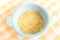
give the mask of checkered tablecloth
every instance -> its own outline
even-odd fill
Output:
[[[0,40],[60,40],[60,0],[0,0]],[[50,23],[47,30],[41,35],[40,35],[36,38],[27,38],[19,36],[13,29],[13,28],[6,24],[8,23],[6,23],[7,21],[6,22],[7,18],[10,18],[8,17],[12,15],[14,10],[19,6],[25,3],[34,3],[38,4],[44,8],[46,10],[47,10],[48,13],[50,17]]]

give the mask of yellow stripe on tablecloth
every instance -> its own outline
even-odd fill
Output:
[[[6,15],[10,15],[11,13],[8,12],[12,12],[10,11],[15,10],[18,6],[22,5],[25,1],[20,1],[22,2],[19,2],[12,6],[11,8],[7,9],[6,10],[3,14],[2,12],[2,16],[4,16],[6,13]],[[10,5],[11,5],[11,4],[10,3]]]
[[[44,7],[47,7],[45,8],[49,11],[52,7],[52,5],[55,5],[57,4],[53,4],[56,2],[53,3],[50,3],[49,5],[45,5],[49,3],[46,3],[50,1],[49,0],[45,0],[45,1],[40,2],[40,5]],[[50,5],[50,4],[51,4],[51,5]]]
[[[33,3],[39,0],[28,0],[30,4],[32,1]]]
[[[52,7],[57,5],[57,3],[55,2],[51,2],[50,5],[46,5],[46,9],[49,10],[52,8],[54,8]]]
[[[59,14],[58,13],[57,11],[53,11],[51,16],[51,20],[52,19]]]
[[[60,34],[59,34],[53,39],[56,40],[60,40]]]
[[[46,32],[37,39],[40,40],[46,40],[48,36],[52,34],[54,30],[55,29],[49,28],[47,32]]]
[[[26,37],[22,38],[22,40],[30,40],[30,38],[24,38]]]
[[[37,39],[39,40],[46,40],[46,37],[48,37],[44,34]]]
[[[59,21],[57,21],[48,29],[46,34],[50,34],[49,35],[56,29],[60,26],[60,25]]]
[[[50,1],[48,0],[43,0],[39,3],[41,5],[45,5],[47,1],[48,2]]]
[[[60,21],[54,23],[55,28],[58,28],[56,27],[60,26]]]
[[[12,4],[15,0],[10,0],[10,1],[6,3],[6,5],[1,6],[0,9],[3,9],[7,7],[7,6]]]
[[[60,22],[59,24],[60,21],[55,22],[46,32],[47,33],[44,33],[41,37],[40,35],[39,40],[45,40],[49,35],[53,33],[53,31],[59,27],[60,26]]]
[[[60,12],[60,7],[56,10],[59,12]]]
[[[57,3],[56,2],[52,2],[51,5],[52,7],[57,5]]]
[[[40,5],[45,5],[45,2],[41,2]]]
[[[0,26],[1,26],[5,24],[6,24],[6,20],[2,20],[2,17],[1,19]]]
[[[17,36],[18,38],[17,32],[16,34],[15,32],[11,34],[10,37],[9,36],[7,40],[14,40]]]
[[[0,33],[0,37],[4,36],[5,34],[6,33],[11,31],[12,29],[8,26],[9,27],[5,27],[7,28],[1,32]]]
[[[46,9],[49,10],[53,7],[51,6],[47,6]]]
[[[13,4],[14,1],[10,2],[9,1],[7,6],[7,3],[4,7],[6,6],[6,8],[9,4],[10,5],[13,6],[11,8],[14,7],[14,6],[15,5],[15,9],[16,9],[16,7],[20,6],[21,5],[26,1],[28,0],[23,0],[25,1],[19,1],[19,2],[13,5],[11,4]],[[6,9],[4,13],[0,13],[3,15],[7,10],[10,10],[10,8],[9,9]],[[14,10],[13,8],[12,10]]]

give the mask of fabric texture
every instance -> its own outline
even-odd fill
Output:
[[[1,0],[3,1],[0,0],[0,40],[60,40],[60,0]],[[48,13],[50,17],[50,23],[48,28],[47,31],[46,31],[41,35],[40,35],[36,38],[27,38],[19,36],[13,29],[13,28],[8,25],[7,25],[6,21],[7,23],[6,19],[7,21],[7,17],[8,19],[10,15],[11,16],[16,8],[19,6],[20,6],[25,3],[34,3],[38,4],[44,8]]]

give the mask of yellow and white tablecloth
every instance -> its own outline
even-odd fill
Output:
[[[60,0],[0,0],[0,40],[60,40]],[[37,38],[27,38],[19,36],[13,29],[13,28],[8,25],[7,25],[6,21],[8,17],[12,15],[14,10],[19,6],[25,3],[34,3],[38,4],[44,8],[46,11],[47,9],[47,11],[50,16],[50,23],[46,32],[45,30],[45,34],[44,32],[41,36],[40,34]]]

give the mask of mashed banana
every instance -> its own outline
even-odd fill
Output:
[[[39,12],[35,12],[34,10],[29,10],[25,12],[19,17],[18,22],[19,27],[23,33],[28,34],[34,34],[42,30],[44,24],[44,20],[43,19],[38,13]]]

